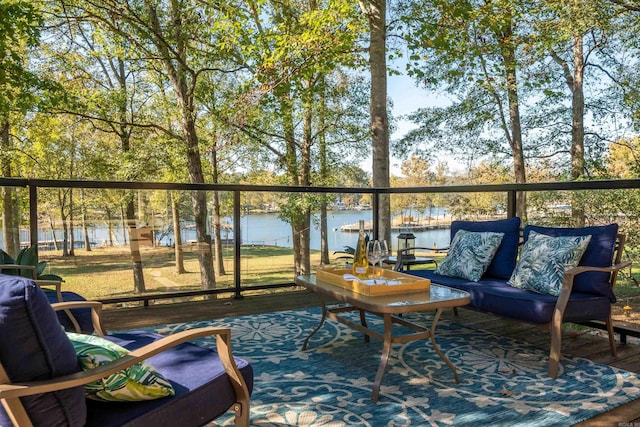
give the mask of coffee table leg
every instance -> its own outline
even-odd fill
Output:
[[[392,319],[390,314],[383,314],[384,324],[384,334],[383,347],[381,359],[375,379],[372,394],[371,401],[377,402],[378,400],[380,387],[389,358],[391,349],[392,327]]]
[[[455,382],[459,384],[459,380],[456,368],[455,367],[440,349],[437,344],[435,340],[435,333],[437,322],[438,322],[443,310],[442,308],[437,308],[435,316],[431,328],[430,336],[432,343],[434,349],[441,359],[449,366],[452,371],[454,375]]]
[[[327,308],[324,299],[321,294],[317,294],[321,302],[322,308],[322,316],[320,321],[317,327],[309,334],[305,340],[301,349],[302,351],[306,350],[309,341],[312,336],[321,328],[325,321],[327,316]]]
[[[366,328],[367,326],[365,311],[361,309],[359,309],[361,325]],[[370,338],[369,335],[365,334],[364,335],[364,339],[366,343],[370,342]]]

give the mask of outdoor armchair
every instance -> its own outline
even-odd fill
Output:
[[[0,274],[5,273],[13,276],[12,271],[24,278],[26,273],[30,274],[34,282],[42,288],[47,298],[50,303],[78,301],[87,301],[84,297],[74,292],[62,290],[62,281],[58,280],[47,280],[37,279],[37,274],[36,267],[31,265],[5,264],[0,264]],[[69,331],[88,333],[93,333],[91,314],[88,308],[85,307],[72,310],[65,309],[57,313],[58,319],[64,328]]]
[[[247,426],[249,422],[249,399],[253,384],[253,372],[249,362],[232,356],[230,340],[231,329],[208,327],[184,331],[164,337],[149,332],[133,331],[109,334],[104,338],[130,350],[128,355],[94,369],[81,371],[72,343],[60,326],[54,311],[89,306],[98,335],[105,334],[100,319],[101,304],[96,302],[55,303],[52,307],[40,288],[31,280],[14,276],[0,275],[0,396],[0,426],[59,425],[116,426],[128,425],[185,426],[206,424],[232,408],[235,413],[235,423],[239,426]],[[145,360],[170,382],[176,395],[153,400],[134,402],[100,402],[85,398],[84,385]],[[216,351],[188,342],[192,340],[216,335]]]

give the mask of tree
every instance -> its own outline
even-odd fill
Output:
[[[585,80],[591,77],[593,85],[598,85],[599,76],[586,74],[589,67],[604,71],[603,75],[607,78],[611,75],[604,69],[602,61],[597,60],[598,53],[605,53],[600,59],[606,59],[609,54],[605,52],[610,39],[613,34],[611,24],[615,15],[611,9],[609,2],[574,0],[563,4],[555,2],[542,2],[542,12],[539,19],[534,24],[540,36],[537,40],[543,47],[561,72],[570,96],[570,119],[571,139],[569,152],[570,156],[570,176],[572,180],[584,179],[586,173],[585,150],[585,136],[587,131],[585,121],[587,105],[585,99]],[[576,194],[572,203],[572,221],[574,226],[584,226],[585,220],[584,208]],[[592,99],[592,108],[597,109],[598,102]]]
[[[518,51],[527,39],[523,29],[526,7],[517,0],[503,0],[491,2],[438,0],[434,2],[417,1],[408,2],[409,12],[405,14],[403,32],[411,53],[409,58],[408,69],[419,84],[450,93],[457,98],[450,106],[421,109],[410,117],[421,127],[406,136],[401,142],[403,146],[415,147],[424,140],[452,150],[498,155],[502,153],[508,154],[513,164],[514,179],[516,183],[526,183],[526,176],[521,117],[521,105]],[[527,217],[524,193],[517,193],[517,215]],[[508,151],[502,148],[506,143]]]
[[[363,13],[367,19],[369,27],[369,69],[371,77],[370,106],[370,126],[372,142],[372,168],[373,186],[379,188],[386,188],[390,186],[389,137],[389,120],[387,110],[387,48],[386,0],[359,0],[358,2]],[[378,229],[382,239],[390,242],[391,236],[391,227],[390,198],[385,195],[380,197],[379,204],[379,220]]]
[[[276,164],[277,168],[284,171],[281,184],[311,187],[316,149],[320,137],[359,140],[358,131],[351,126],[355,108],[348,104],[349,113],[344,114],[347,101],[342,98],[343,106],[336,102],[331,109],[324,110],[325,127],[319,127],[318,98],[324,94],[327,98],[326,76],[331,75],[337,80],[334,87],[339,88],[349,79],[339,72],[340,67],[355,64],[355,41],[362,30],[359,19],[350,2],[338,0],[323,4],[316,2],[268,2],[257,4],[252,3],[253,33],[246,38],[252,42],[252,49],[245,49],[246,64],[256,64],[250,68],[254,77],[238,96],[233,108],[221,113],[226,115],[228,123],[240,130]],[[292,193],[280,214],[292,227],[295,274],[305,274],[310,272],[309,234],[312,208],[317,204],[313,197]],[[333,93],[346,93],[344,88]],[[260,104],[252,103],[256,98]]]
[[[160,3],[144,0],[128,2],[123,6],[120,1],[109,0],[100,2],[88,1],[77,3],[76,14],[92,21],[128,42],[131,47],[130,53],[148,64],[148,68],[158,73],[162,79],[170,82],[173,96],[176,102],[176,119],[179,125],[179,138],[184,147],[190,183],[205,183],[197,128],[198,106],[195,94],[201,78],[204,74],[234,72],[236,65],[226,69],[224,61],[232,54],[235,44],[228,39],[232,36],[230,31],[242,18],[243,12],[232,5],[220,4],[212,2],[194,2],[186,0],[178,0],[166,3]],[[196,238],[199,246],[198,255],[202,284],[205,289],[215,288],[215,279],[210,237],[207,232],[207,201],[205,192],[195,191],[191,193],[194,212]]]
[[[41,89],[47,86],[47,79],[41,80],[29,70],[27,59],[27,51],[38,46],[42,17],[36,7],[29,1],[0,2],[0,73],[0,171],[4,177],[15,176],[12,167],[13,147],[11,133],[11,120],[12,114],[22,113],[38,103],[37,94]],[[1,187],[0,192],[2,207],[2,230],[5,249],[10,254],[17,255],[20,250],[20,245],[18,227],[18,204],[15,191],[12,187]]]

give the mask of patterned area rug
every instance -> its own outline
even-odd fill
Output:
[[[636,398],[640,392],[640,380],[637,375],[582,359],[563,359],[559,378],[554,380],[546,376],[547,354],[522,342],[445,321],[438,323],[437,341],[441,349],[458,369],[460,384],[455,383],[450,369],[436,354],[429,340],[394,345],[382,384],[379,402],[370,401],[372,385],[380,359],[382,343],[374,339],[366,344],[360,333],[328,319],[305,351],[300,351],[303,341],[320,320],[320,309],[306,309],[171,325],[148,329],[163,334],[204,326],[227,326],[232,328],[234,354],[251,362],[255,372],[255,387],[252,395],[251,424],[258,426],[417,426],[435,425],[557,426],[571,425],[599,414]],[[404,318],[420,324],[430,325],[432,313],[416,313]],[[233,419],[231,413],[215,421],[220,425],[233,425]],[[382,322],[375,316],[368,316],[368,323],[382,329]],[[199,342],[214,347],[214,339]]]

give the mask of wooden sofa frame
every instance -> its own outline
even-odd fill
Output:
[[[564,275],[562,287],[556,303],[551,322],[538,326],[550,328],[551,337],[549,363],[547,371],[547,375],[552,378],[557,378],[561,354],[562,330],[562,324],[565,312],[573,287],[573,283],[576,276],[582,273],[590,271],[603,272],[610,273],[609,283],[612,290],[614,289],[619,271],[631,265],[632,261],[622,261],[622,256],[626,240],[625,234],[617,233],[612,265],[609,267],[602,267],[578,266],[566,271]],[[608,335],[610,349],[613,356],[617,356],[611,312],[605,322]],[[401,271],[403,267],[402,254],[408,250],[432,250],[434,249],[417,247],[398,250],[397,257],[397,262],[394,267],[394,271]],[[442,253],[447,250],[439,249]],[[457,315],[457,309],[454,310]]]

